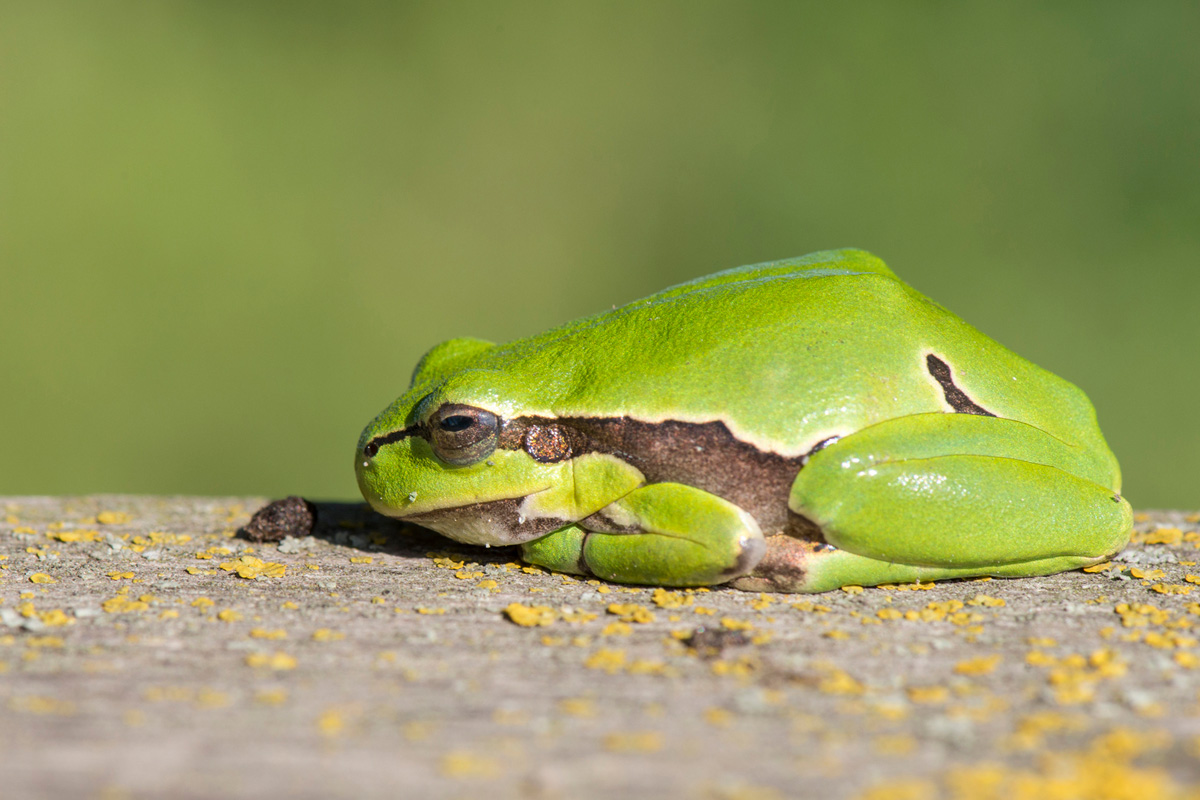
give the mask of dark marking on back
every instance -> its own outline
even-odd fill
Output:
[[[995,417],[996,415],[975,403],[964,391],[954,384],[949,365],[931,352],[926,358],[927,368],[931,376],[938,382],[942,389],[947,402],[956,413],[962,413]]]

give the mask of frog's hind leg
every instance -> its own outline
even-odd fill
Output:
[[[872,585],[883,583],[988,575],[1003,576],[1041,575],[1088,565],[1120,550],[1128,541],[1132,525],[1131,506],[1112,488],[1118,480],[1112,461],[1066,443],[1037,428],[1014,420],[971,414],[938,413],[909,416],[874,425],[846,437],[812,455],[794,482],[789,505],[821,527],[824,543],[774,542],[756,575],[779,590],[818,592],[849,584]],[[739,587],[756,588],[752,581],[742,580]]]
[[[616,582],[672,586],[698,586],[722,583],[746,574],[754,568],[765,552],[764,539],[754,519],[736,505],[709,493],[682,484],[658,483],[640,487],[592,516],[521,546],[524,560],[561,572],[585,574]]]

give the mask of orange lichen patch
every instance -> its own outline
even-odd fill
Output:
[[[373,556],[360,556],[358,557],[350,557],[350,563],[357,564],[373,564]]]
[[[273,562],[265,562],[253,556],[243,555],[237,559],[219,564],[219,568],[226,571],[234,572],[243,579],[276,578],[284,577],[286,569],[285,565]]]
[[[1089,573],[1097,573],[1112,570],[1120,571],[1124,569],[1124,566],[1111,562],[1104,562],[1099,564],[1095,564],[1088,567],[1083,568],[1082,572]]]
[[[602,648],[589,655],[583,664],[585,668],[601,670],[613,675],[625,667],[627,658],[624,651]]]
[[[292,656],[282,652],[248,654],[245,658],[246,665],[257,669],[267,669],[277,671],[290,670],[296,668],[297,660]]]
[[[132,541],[136,544],[148,544],[156,546],[170,546],[181,545],[191,541],[192,537],[186,534],[180,534],[157,531],[153,531],[148,533],[145,537],[138,536],[134,537]]]
[[[345,727],[345,721],[341,712],[335,708],[330,708],[323,711],[316,721],[316,727],[321,734],[330,737],[335,736],[341,733]]]
[[[1166,609],[1161,609],[1149,604],[1139,603],[1132,604],[1126,603],[1119,603],[1114,609],[1116,613],[1120,615],[1123,627],[1142,627],[1152,625],[1162,625],[1168,622],[1172,612]],[[1187,610],[1191,610],[1190,604]]]
[[[628,674],[635,675],[657,675],[667,677],[674,677],[678,675],[678,671],[674,668],[661,661],[652,659],[635,659],[627,665],[625,670]]]
[[[272,706],[279,706],[286,702],[288,695],[286,689],[276,688],[261,690],[255,693],[254,700],[257,704]]]
[[[1151,586],[1151,590],[1161,594],[1174,595],[1186,595],[1191,593],[1193,587],[1180,584],[1168,584],[1158,583]]]
[[[709,667],[714,675],[722,677],[748,678],[757,670],[759,665],[757,659],[751,655],[744,655],[732,660],[714,660]]]
[[[829,630],[822,633],[822,637],[837,640],[845,640],[851,638],[847,632],[837,629]]]
[[[210,560],[217,556],[223,556],[232,554],[233,550],[227,547],[221,546],[213,546],[205,550],[194,554],[197,559]]]
[[[604,743],[605,749],[615,752],[636,753],[651,753],[658,752],[662,747],[662,737],[660,733],[653,731],[640,731],[636,732],[616,732],[608,734],[604,737]]]
[[[495,591],[498,591],[498,581],[491,579],[485,579],[476,584],[477,588]]]
[[[605,636],[628,636],[632,634],[632,626],[628,623],[618,621],[614,621],[607,624],[601,631],[600,635]]]
[[[876,616],[880,619],[885,620],[894,620],[903,618],[904,614],[899,610],[892,608],[886,608],[884,609],[880,609],[876,612]]]
[[[276,640],[287,638],[287,632],[283,629],[274,629],[254,628],[249,631],[248,635],[250,638]]]
[[[111,525],[126,524],[130,522],[132,518],[130,514],[126,512],[114,511],[102,511],[96,515],[96,522],[103,525]]]
[[[914,737],[907,735],[890,735],[877,737],[872,743],[877,753],[883,755],[898,756],[911,754],[917,750],[918,742]]]
[[[720,622],[723,629],[733,631],[748,631],[753,630],[754,626],[752,622],[741,620],[726,616],[721,618]]]
[[[596,713],[595,701],[591,698],[582,697],[578,698],[568,698],[561,700],[558,704],[559,709],[564,713],[573,716],[584,718],[594,717]]]
[[[703,713],[703,717],[706,723],[715,727],[727,727],[733,719],[733,714],[726,709],[714,706],[706,709]]]
[[[439,765],[440,772],[444,777],[461,779],[466,778],[477,779],[497,778],[501,773],[501,762],[496,758],[488,756],[483,756],[467,751],[454,751],[442,756]]]
[[[1091,741],[1088,750],[1095,756],[1107,759],[1125,761],[1133,759],[1149,752],[1166,749],[1172,745],[1172,737],[1167,731],[1157,730],[1136,731],[1128,728],[1118,727],[1099,735]]]
[[[558,617],[558,612],[547,606],[529,606],[515,602],[509,604],[504,610],[504,614],[511,621],[520,626],[525,627],[547,626],[552,624]]]
[[[443,615],[447,612],[445,608],[418,607],[415,609],[418,614],[427,615]]]
[[[910,701],[920,704],[932,704],[943,703],[949,700],[950,692],[948,688],[944,686],[932,685],[934,686],[911,686],[906,689],[906,693]]]
[[[1154,569],[1144,570],[1140,568],[1134,567],[1130,569],[1129,573],[1133,578],[1151,580],[1157,580],[1165,577],[1166,572],[1161,569]]]
[[[325,642],[344,640],[345,636],[344,633],[327,628],[319,628],[312,633],[311,637],[314,641]]]
[[[9,702],[10,709],[14,711],[46,715],[68,716],[75,713],[75,707],[74,703],[49,696],[35,695],[25,695],[11,698]]]
[[[635,604],[620,604],[614,603],[609,605],[606,609],[607,613],[618,616],[622,622],[644,624],[652,622],[656,619],[653,612],[642,606]]]
[[[1066,714],[1048,709],[1025,715],[1018,721],[1014,732],[1009,739],[1008,744],[1015,749],[1024,750],[1033,750],[1043,746],[1046,735],[1082,731],[1088,726],[1087,717],[1077,714]]]
[[[128,571],[112,571],[105,575],[115,582],[123,579],[130,580],[135,579],[135,573]]]
[[[929,602],[926,607],[918,611],[911,610],[904,612],[904,619],[912,621],[934,622],[948,620],[956,624],[965,624],[982,621],[983,617],[976,614],[958,614],[964,606],[963,602],[955,600]]]
[[[1127,670],[1127,665],[1119,659],[1114,651],[1107,649],[1095,650],[1086,660],[1080,654],[1073,654],[1043,665],[1052,667],[1046,677],[1057,702],[1064,705],[1078,704],[1091,701],[1094,697],[1096,687],[1102,679],[1113,679],[1123,676]]]
[[[224,622],[229,623],[237,622],[242,620],[243,616],[240,612],[233,609],[224,609],[216,615],[217,619]]]
[[[74,531],[50,531],[45,534],[48,538],[65,543],[92,542],[101,541],[104,535],[95,530],[76,530]]]
[[[955,665],[954,670],[955,674],[974,676],[988,674],[994,671],[1001,660],[1001,655],[997,654],[964,660]]]
[[[206,597],[198,597],[189,604],[193,607],[202,608],[208,608],[214,606],[214,601]]]
[[[659,607],[669,609],[674,609],[691,606],[695,598],[691,595],[686,595],[676,592],[671,592],[660,588],[655,590],[652,596],[652,601]]]
[[[768,609],[775,600],[769,595],[765,593],[759,593],[758,597],[753,601],[751,603],[751,608],[760,611]]]
[[[49,575],[44,573],[34,573],[29,576],[30,581],[36,584],[46,584],[57,583],[56,579]]]
[[[1140,641],[1148,645],[1161,649],[1170,649],[1192,647],[1197,644],[1197,638],[1185,636],[1171,630],[1165,631],[1147,631]]]
[[[120,594],[102,603],[102,609],[107,613],[113,614],[120,613],[129,613],[148,610],[149,606],[149,602],[138,600],[131,600],[127,594]]]
[[[827,671],[817,684],[817,690],[827,694],[855,696],[861,695],[866,691],[866,687],[860,682],[847,673],[839,669],[832,669]]]
[[[790,604],[792,608],[799,611],[821,613],[827,613],[833,610],[829,607],[824,605],[815,604],[809,601],[803,601]]]
[[[923,591],[932,590],[937,584],[933,582],[927,583],[920,583],[919,581],[911,584],[902,584],[890,585],[882,588],[886,588],[901,591]]]
[[[426,555],[432,559],[434,566],[443,569],[458,570],[465,566],[465,560],[455,560],[450,554],[438,552],[427,552]]]
[[[1184,533],[1179,528],[1173,527],[1161,527],[1155,530],[1145,533],[1134,532],[1131,539],[1134,543],[1143,544],[1162,544],[1174,546],[1180,545],[1184,539]]]
[[[50,609],[50,610],[38,612],[37,615],[40,621],[47,627],[57,627],[75,624],[76,620],[60,609]]]
[[[481,571],[471,571],[464,568],[453,573],[455,578],[461,580],[472,580],[483,577],[484,573]]]
[[[575,624],[580,624],[592,621],[598,618],[598,613],[590,612],[564,607],[559,612],[563,621]]]
[[[24,640],[27,647],[34,648],[62,648],[64,645],[64,641],[61,637],[53,636],[31,636]]]
[[[1180,651],[1173,654],[1173,659],[1178,666],[1188,669],[1195,669],[1200,668],[1200,656],[1193,652],[1185,651]]]
[[[967,601],[967,605],[973,606],[994,607],[1002,607],[1006,606],[1006,601],[1001,598],[997,598],[982,594],[977,594],[972,599]]]

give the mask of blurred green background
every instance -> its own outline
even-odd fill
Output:
[[[1081,385],[1094,400],[1135,506],[1199,507],[1200,87],[1200,6],[1194,2],[964,3],[457,3],[5,2],[0,11],[0,494],[101,492],[304,494],[320,498],[356,497],[351,454],[361,427],[404,389],[411,367],[428,346],[455,334],[514,339],[717,269],[850,245],[874,250],[908,281],[1014,350]]]

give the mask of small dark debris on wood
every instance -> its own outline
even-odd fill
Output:
[[[290,496],[285,499],[272,502],[258,510],[247,525],[238,532],[244,537],[254,542],[278,542],[288,536],[303,537],[312,534],[317,515],[315,507],[301,496]]]
[[[683,639],[683,643],[701,657],[706,659],[719,657],[727,647],[743,646],[749,644],[749,638],[741,631],[708,628],[704,626],[696,628],[688,638]]]

